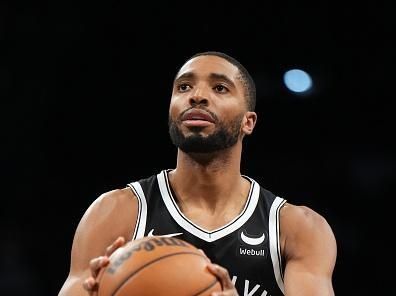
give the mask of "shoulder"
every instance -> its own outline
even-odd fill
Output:
[[[306,206],[299,206],[288,203],[286,203],[282,208],[280,212],[280,221],[281,241],[283,254],[287,256],[296,256],[313,249],[325,249],[330,253],[334,253],[335,257],[336,247],[336,243],[333,231],[326,218],[314,210]]]
[[[137,201],[133,193],[129,188],[112,190],[104,193],[95,199],[85,212],[78,225],[73,240],[72,251],[71,270],[74,272],[85,270],[88,266],[89,260],[96,257],[103,255],[105,250],[117,237],[122,236],[129,241],[132,238],[136,222],[138,209]]]
[[[306,206],[299,206],[288,203],[285,203],[283,207],[281,208],[280,212],[280,216],[283,222],[288,225],[288,228],[294,228],[299,229],[301,226],[310,228],[315,227],[328,225],[327,221],[324,217],[314,210]]]
[[[81,223],[85,223],[97,225],[104,224],[102,226],[111,225],[117,228],[123,228],[122,226],[134,221],[137,214],[138,204],[136,197],[130,188],[123,188],[109,191],[103,193],[93,201],[86,211],[82,219]]]
[[[131,204],[129,205],[137,204],[136,197],[133,192],[130,188],[126,187],[121,189],[116,189],[109,191],[103,193],[93,201],[87,211],[92,211],[109,212],[113,211],[118,208],[122,209],[126,205]]]
[[[84,233],[84,236],[88,236],[91,234],[99,238],[105,236],[108,232],[109,236],[106,242],[110,242],[115,238],[120,235],[128,237],[127,235],[133,233],[132,229],[134,228],[138,210],[138,203],[136,198],[132,191],[128,188],[121,189],[117,189],[102,193],[102,194],[93,201],[84,214],[77,229],[77,233]],[[100,236],[95,235],[98,231],[103,235]]]

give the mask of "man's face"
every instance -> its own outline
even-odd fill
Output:
[[[244,89],[239,77],[239,69],[221,57],[213,56],[199,56],[187,62],[180,70],[174,82],[169,113],[169,132],[173,143],[184,152],[208,153],[224,149],[233,146],[241,136],[241,127],[245,112],[247,112],[247,105],[244,96]]]

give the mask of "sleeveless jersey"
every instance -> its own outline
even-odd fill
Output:
[[[279,228],[279,210],[286,201],[263,188],[251,178],[244,176],[250,183],[250,189],[246,203],[240,214],[227,224],[217,229],[208,231],[190,221],[181,211],[178,206],[168,179],[168,171],[164,170],[157,175],[128,184],[138,199],[138,216],[133,239],[154,235],[173,236],[184,240],[203,250],[213,263],[219,264],[227,269],[234,284],[240,296],[269,296],[284,295],[283,269],[280,251]]]

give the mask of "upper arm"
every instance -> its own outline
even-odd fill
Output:
[[[286,262],[284,280],[286,295],[334,295],[332,284],[332,275],[335,265],[337,249],[336,242],[332,229],[324,218],[312,210],[306,207],[294,206],[287,204],[281,212],[281,231],[283,238],[283,253]]]
[[[117,237],[122,236],[127,240],[132,239],[137,218],[138,206],[137,201],[131,190],[125,188],[111,191],[103,194],[95,200],[85,212],[78,225],[74,236],[71,253],[71,258],[69,275],[61,290],[59,295],[65,296],[72,295],[87,295],[82,286],[82,281],[90,275],[89,263],[91,259],[104,255],[106,249]]]

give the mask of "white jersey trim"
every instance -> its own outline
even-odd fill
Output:
[[[250,178],[246,177],[250,180],[251,184],[247,201],[243,209],[240,214],[227,224],[217,229],[210,231],[204,229],[194,223],[185,216],[178,207],[170,189],[167,171],[165,169],[157,175],[160,192],[164,202],[169,212],[175,221],[183,228],[195,236],[207,242],[213,242],[233,232],[241,227],[252,215],[257,205],[259,199],[260,187],[257,182]]]
[[[284,293],[283,271],[282,269],[281,252],[280,248],[279,213],[280,209],[286,201],[280,197],[276,197],[272,204],[270,209],[269,220],[269,233],[270,253],[273,266],[274,273],[279,289]]]
[[[131,189],[137,198],[138,202],[138,215],[136,224],[133,236],[133,240],[143,238],[144,236],[146,226],[147,216],[147,204],[144,192],[139,182],[134,182],[127,185],[131,188]]]

